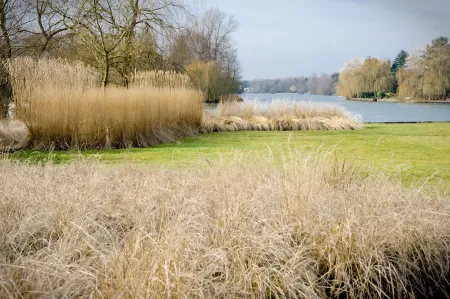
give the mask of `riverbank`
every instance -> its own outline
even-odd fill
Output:
[[[374,99],[376,98],[348,98],[347,96],[346,100],[354,101],[371,102],[398,102],[398,100],[394,98]]]
[[[407,100],[405,99],[401,100],[394,98],[385,98],[381,99],[367,98],[348,98],[347,96],[346,100],[352,101],[367,102],[386,102],[407,103],[423,103],[444,104],[450,104],[450,99],[444,100],[437,100],[433,101],[427,100]]]

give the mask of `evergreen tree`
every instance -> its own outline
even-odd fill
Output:
[[[391,71],[395,78],[395,76],[399,69],[405,66],[406,62],[406,58],[407,59],[409,55],[406,51],[402,50],[401,50],[396,57],[392,65],[391,70]]]

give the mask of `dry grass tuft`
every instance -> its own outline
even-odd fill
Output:
[[[203,118],[203,128],[208,132],[244,131],[249,130],[257,131],[316,130],[347,130],[362,129],[363,125],[354,119],[340,107],[335,105],[327,105],[308,102],[296,102],[274,101],[268,105],[264,105],[256,101],[249,101],[244,103],[232,102],[224,102],[220,103],[215,111],[206,113]]]
[[[26,125],[22,122],[15,120],[0,120],[0,151],[18,150],[27,146],[29,137],[28,135],[29,133]]]
[[[0,297],[40,298],[57,297],[97,297],[116,298],[161,297],[206,298],[415,298],[448,296],[450,267],[450,200],[444,195],[430,195],[402,188],[400,182],[387,180],[382,174],[372,173],[363,179],[348,165],[325,158],[291,152],[282,167],[269,160],[248,161],[238,156],[231,162],[212,162],[201,169],[174,170],[152,169],[130,165],[111,167],[88,161],[81,161],[63,165],[31,165],[0,161],[0,175],[2,198],[0,204]]]
[[[25,122],[30,131],[32,147],[36,149],[99,148],[113,148],[142,147],[169,141],[199,133],[202,115],[202,93],[192,89],[169,86],[172,82],[165,76],[157,83],[162,85],[165,77],[167,81],[167,87],[160,86],[156,88],[146,86],[126,88],[112,87],[105,89],[97,87],[96,74],[90,69],[81,64],[73,65],[61,60],[35,60],[27,58],[19,58],[8,61],[8,66],[16,104],[16,117]]]

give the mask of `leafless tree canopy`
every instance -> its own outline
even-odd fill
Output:
[[[209,100],[216,101],[220,95],[236,92],[239,88],[240,72],[241,70],[237,55],[237,52],[232,39],[232,35],[237,29],[239,25],[237,21],[233,17],[226,14],[217,9],[208,9],[201,18],[192,20],[187,27],[177,33],[170,47],[170,55],[171,63],[179,68],[185,66],[195,74],[194,82],[198,82],[196,85],[205,91]]]
[[[21,56],[38,57],[42,56],[63,58],[69,60],[82,61],[98,69],[103,87],[111,83],[128,86],[133,73],[137,71],[156,70],[173,70],[186,73],[189,65],[200,62],[206,65],[213,62],[217,81],[216,86],[226,86],[214,93],[219,95],[237,91],[240,77],[240,66],[232,39],[232,34],[238,29],[238,23],[233,17],[229,16],[217,9],[210,9],[199,17],[195,17],[184,0],[0,0],[0,58],[5,59]]]

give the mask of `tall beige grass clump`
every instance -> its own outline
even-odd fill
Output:
[[[63,59],[35,59],[27,57],[17,57],[6,62],[6,68],[9,74],[10,82],[13,90],[13,94],[15,105],[15,113],[17,118],[22,119],[27,119],[30,111],[29,106],[32,105],[33,95],[36,89],[46,86],[51,87],[57,87],[71,91],[77,91],[98,86],[98,74],[96,70],[80,62],[79,63],[69,62]]]
[[[160,87],[156,88],[145,86],[125,88],[117,87],[99,88],[96,75],[91,69],[80,64],[73,65],[61,60],[18,58],[9,61],[8,65],[17,109],[16,114],[17,118],[24,121],[30,130],[32,147],[37,149],[96,148],[142,147],[170,141],[197,133],[201,124],[202,112],[202,96],[200,92],[187,88]]]
[[[363,125],[342,108],[336,105],[307,102],[281,101],[276,101],[266,104],[256,101],[250,101],[242,103],[234,102],[221,102],[214,111],[206,113],[203,120],[203,127],[209,132],[239,131],[252,130],[258,131],[313,130],[347,130],[362,129]]]
[[[24,123],[16,120],[0,120],[0,152],[20,149],[26,147],[28,143],[29,135],[28,129]]]
[[[174,89],[181,88],[191,88],[192,86],[189,76],[173,71],[153,70],[151,71],[142,71],[136,72],[132,74],[130,82],[131,86],[139,87],[162,88],[170,88]]]
[[[397,182],[373,172],[362,178],[348,165],[328,159],[291,152],[281,165],[269,159],[250,162],[237,154],[232,162],[211,161],[200,168],[179,170],[159,169],[124,165],[111,167],[88,161],[75,162],[65,165],[31,165],[0,161],[0,176],[2,195],[0,203],[0,298],[25,298],[72,297],[95,298],[431,298],[448,298],[450,266],[450,198],[442,193],[428,194],[416,189],[405,189]]]

